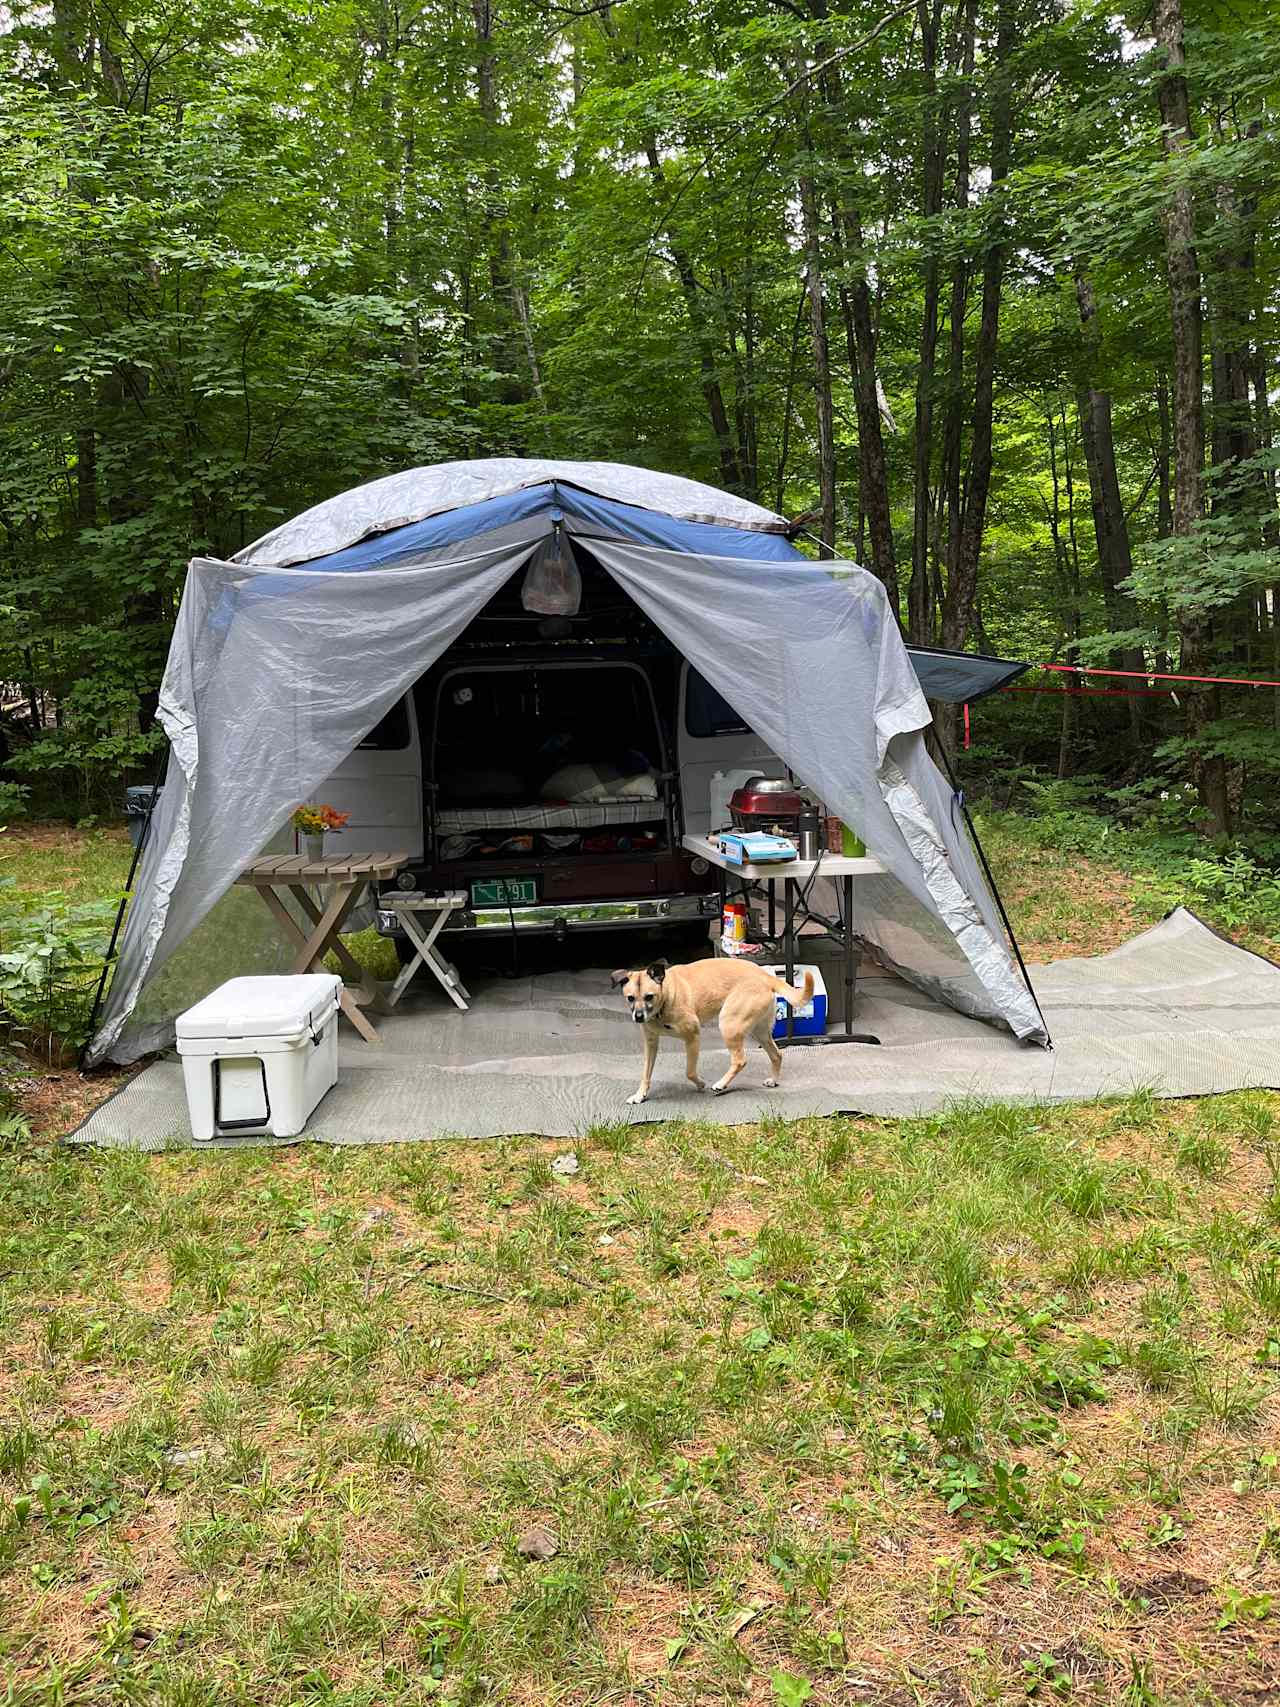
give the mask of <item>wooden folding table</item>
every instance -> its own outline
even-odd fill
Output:
[[[264,856],[245,868],[236,882],[255,888],[289,939],[299,944],[291,971],[304,974],[320,968],[326,954],[333,951],[342,969],[345,984],[340,1004],[353,1026],[370,1044],[378,1041],[377,1033],[356,999],[380,1012],[390,1011],[385,990],[351,955],[338,934],[366,888],[378,882],[389,881],[409,862],[407,852],[376,853],[326,857],[314,861],[302,856]],[[308,930],[285,904],[281,893],[287,890],[312,928]],[[312,891],[333,891],[327,902],[318,906]]]

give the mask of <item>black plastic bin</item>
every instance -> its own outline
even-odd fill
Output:
[[[125,792],[125,812],[132,843],[135,848],[141,847],[148,825],[148,815],[151,810],[153,785],[129,786]],[[157,806],[163,789],[158,788],[154,792]]]

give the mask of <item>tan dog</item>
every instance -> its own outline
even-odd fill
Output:
[[[795,1007],[811,998],[814,986],[812,972],[806,972],[802,990],[794,988],[760,966],[733,959],[710,959],[668,968],[658,963],[641,970],[614,970],[611,981],[615,988],[622,983],[633,1021],[645,1027],[643,1072],[640,1087],[627,1101],[638,1105],[648,1098],[661,1032],[670,1031],[685,1044],[688,1080],[701,1092],[707,1088],[698,1073],[701,1027],[718,1016],[721,1034],[730,1054],[729,1068],[711,1090],[722,1095],[745,1066],[747,1038],[754,1037],[768,1055],[771,1072],[764,1082],[769,1089],[778,1085],[783,1058],[772,1037],[778,996]]]

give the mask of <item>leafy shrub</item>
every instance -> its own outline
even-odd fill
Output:
[[[73,685],[62,701],[63,725],[43,730],[31,744],[12,753],[9,768],[31,778],[39,786],[44,807],[77,818],[106,809],[117,809],[122,781],[151,764],[164,739],[158,727],[142,734],[137,727],[137,694],[121,684],[105,684],[91,675]]]
[[[1264,832],[1238,840],[1216,852],[1194,828],[1198,809],[1193,788],[1155,777],[1120,788],[1105,789],[1098,777],[1084,776],[1063,780],[1023,776],[1019,787],[1035,810],[1002,816],[1001,823],[1030,845],[1100,859],[1133,875],[1144,899],[1161,913],[1185,904],[1228,931],[1249,930],[1280,939],[1280,841]]]
[[[46,895],[37,907],[24,907],[14,892],[13,878],[0,879],[0,1022],[14,1039],[52,1058],[78,1049],[87,1039],[92,1006],[117,906],[114,899],[72,905],[57,893]]]
[[[1185,900],[1210,912],[1226,928],[1253,926],[1280,933],[1280,878],[1259,866],[1246,852],[1236,851],[1217,859],[1194,857],[1170,862],[1146,883],[1149,889],[1175,903]]]
[[[28,808],[27,804],[31,791],[27,785],[0,779],[0,824],[26,817]]]

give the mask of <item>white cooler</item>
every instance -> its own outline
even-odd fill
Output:
[[[301,1133],[313,1110],[337,1079],[337,1019],[343,980],[334,974],[318,973],[292,976],[244,976],[229,980],[176,1020],[177,1048],[181,1056],[193,1138],[206,1142],[223,1135],[269,1132],[279,1138]]]

